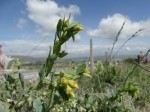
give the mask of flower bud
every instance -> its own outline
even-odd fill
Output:
[[[64,24],[65,27],[69,27],[69,20],[66,20]]]
[[[62,36],[62,38],[66,38],[67,32],[68,31],[65,31]]]
[[[73,80],[69,80],[69,85],[70,87],[79,89],[79,88],[78,84],[74,81]]]
[[[75,97],[75,95],[72,88],[71,87],[67,85],[66,91],[68,95],[69,95],[73,97]]]
[[[92,76],[91,75],[87,73],[83,73],[84,76],[91,78]]]
[[[67,85],[68,83],[68,79],[64,77],[62,78],[61,79],[61,84]]]
[[[73,27],[74,32],[75,31],[79,31],[78,32],[82,30],[83,30],[83,26],[79,24]]]

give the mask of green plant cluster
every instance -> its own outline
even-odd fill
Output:
[[[138,68],[133,72],[131,71],[134,69],[134,65],[130,64],[122,63],[122,65],[117,65],[110,63],[110,64],[106,66],[106,64],[107,63],[98,61],[96,65],[95,73],[92,77],[92,79],[89,79],[87,83],[86,81],[86,86],[88,86],[88,90],[87,88],[85,89],[82,85],[81,88],[85,90],[79,90],[80,94],[80,96],[77,104],[87,111],[92,112],[133,112],[135,111],[140,112],[144,110],[149,111],[149,106],[150,102],[149,98],[150,96],[148,87],[149,83],[149,74],[142,70]],[[81,83],[79,84],[84,85],[82,82],[83,80],[79,82]],[[129,75],[131,73],[130,77],[128,77]],[[126,81],[127,76],[128,78]]]
[[[61,58],[65,57],[68,53],[66,51],[62,50],[61,49],[62,45],[68,41],[71,37],[75,41],[75,35],[83,29],[83,26],[78,22],[74,22],[70,23],[68,18],[67,21],[65,18],[59,20],[56,29],[56,33],[54,41],[53,47],[50,47],[50,51],[45,63],[42,67],[39,72],[39,76],[35,83],[33,83],[30,85],[25,85],[25,81],[23,73],[22,75],[19,71],[14,72],[19,76],[17,77],[13,77],[14,74],[11,74],[7,75],[5,83],[2,87],[4,89],[1,91],[0,104],[0,112],[19,112],[26,111],[30,112],[34,111],[39,112],[47,112],[52,111],[55,106],[55,105],[63,103],[68,101],[74,97],[75,97],[75,89],[80,89],[76,80],[84,76],[90,76],[88,69],[87,69],[85,64],[82,64],[77,67],[73,68],[68,71],[64,72],[58,72],[52,71],[53,65],[54,65],[57,58]],[[18,67],[18,70],[20,68],[17,61],[14,61],[17,63],[13,63]]]
[[[119,65],[112,63],[111,54],[105,62],[98,61],[95,66],[95,73],[91,76],[89,71],[85,64],[80,64],[72,68],[69,68],[63,71],[54,71],[53,68],[55,67],[54,65],[57,59],[65,57],[68,53],[64,50],[62,50],[62,45],[67,42],[71,37],[74,42],[76,34],[83,30],[83,26],[78,22],[74,22],[70,23],[70,20],[65,18],[59,20],[56,28],[56,32],[54,41],[53,46],[50,46],[50,50],[44,64],[39,71],[39,76],[36,81],[30,84],[26,84],[26,81],[23,74],[19,72],[20,66],[20,61],[16,59],[17,60],[13,62],[12,67],[15,72],[6,75],[5,81],[1,81],[0,102],[0,112],[141,112],[143,108],[149,110],[150,100],[150,92],[149,88],[150,84],[149,81],[150,75],[146,71],[142,70],[136,65],[133,64],[134,60],[127,60]],[[118,33],[113,45],[111,52],[112,54],[115,45],[122,30],[125,23],[123,25]],[[133,38],[140,30],[134,34],[129,40]],[[118,50],[114,56],[119,52]],[[119,50],[123,47],[122,45]],[[127,40],[123,45],[128,41]]]

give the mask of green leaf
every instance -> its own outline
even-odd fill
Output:
[[[59,96],[55,94],[54,97],[54,101],[57,102],[59,101]]]
[[[116,75],[116,71],[115,66],[111,66],[110,71],[111,69],[110,73],[111,71],[112,75],[116,76],[114,75]]]
[[[63,23],[62,19],[59,19],[57,26],[57,29],[56,33],[58,37],[59,39],[60,37],[60,33]]]
[[[48,87],[51,91],[54,87],[54,85],[50,83]]]
[[[24,88],[24,78],[23,74],[19,73],[19,77],[23,90]]]
[[[61,58],[65,57],[68,53],[65,52],[65,51],[61,51],[63,52],[59,53],[58,57]]]
[[[51,56],[50,54],[50,61],[53,60],[54,60],[58,57],[57,56],[56,54],[52,54]]]
[[[66,92],[64,87],[60,86],[58,89],[59,94],[61,95],[64,101],[68,101],[69,99],[69,98]]]
[[[76,74],[76,70],[72,68],[70,69],[71,68],[67,69],[66,68],[65,74],[69,74],[74,75]]]
[[[65,77],[73,79],[79,78],[78,74],[77,76],[76,73],[76,69],[70,68],[72,69],[69,68],[68,70],[67,68],[64,74]]]
[[[39,83],[35,85],[34,88],[38,90],[42,88],[44,85],[42,81],[38,81],[37,83]]]
[[[5,102],[0,101],[0,112],[10,112],[9,108],[9,104]]]
[[[23,95],[26,97],[29,97],[30,95],[29,91],[24,91]]]
[[[39,73],[40,80],[41,79],[43,79],[45,71],[45,63],[40,70]]]
[[[73,78],[73,75],[71,74],[66,74],[65,72],[64,76],[71,79]]]
[[[43,83],[47,84],[48,86],[51,82],[50,79],[46,79],[46,77],[43,81]]]
[[[16,106],[16,107],[20,107],[26,102],[24,100],[20,101]]]
[[[15,80],[12,76],[8,75],[6,80],[11,84],[15,82]]]
[[[54,76],[59,76],[60,74],[60,72],[54,72]]]
[[[29,97],[27,100],[29,104],[29,107],[33,106],[32,105],[33,100],[32,97]]]
[[[12,90],[11,86],[10,86],[9,82],[5,82],[5,86],[6,90]]]
[[[36,112],[42,112],[43,106],[42,107],[42,103],[40,99],[41,98],[38,98],[34,100],[33,103],[33,107],[35,108]]]
[[[63,27],[68,28],[69,26],[69,20],[68,18],[65,22]]]
[[[77,73],[78,75],[84,73],[84,72],[86,68],[86,64],[81,64],[77,67],[76,71],[76,75]]]
[[[57,85],[57,81],[55,80],[53,80],[52,83],[55,88]]]

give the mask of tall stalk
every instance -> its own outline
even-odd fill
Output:
[[[137,31],[129,38],[124,42],[114,54],[112,57],[113,58],[118,54],[121,49],[126,43],[132,39],[137,36],[137,34],[143,30],[145,29],[140,29]]]

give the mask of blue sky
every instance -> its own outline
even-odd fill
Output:
[[[68,16],[69,13],[72,13],[72,20],[79,21],[83,24],[84,30],[80,34],[76,36],[76,42],[69,41],[66,48],[64,47],[69,53],[69,56],[79,57],[82,56],[89,56],[89,39],[93,37],[94,49],[94,56],[104,55],[105,51],[111,48],[113,40],[120,28],[124,21],[126,21],[124,28],[114,49],[117,50],[121,44],[139,29],[144,28],[144,30],[138,34],[138,36],[133,39],[126,44],[121,51],[120,54],[137,54],[141,51],[146,52],[150,47],[149,43],[150,41],[150,14],[148,13],[150,9],[150,0],[93,0],[95,1],[89,0],[0,0],[0,42],[3,46],[5,53],[9,55],[20,55],[41,56],[46,56],[48,52],[48,46],[52,45],[52,43],[55,31],[55,27],[58,19],[63,17],[64,15]],[[30,51],[39,44],[39,45],[31,54]]]

